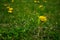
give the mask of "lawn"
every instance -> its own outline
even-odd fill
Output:
[[[0,0],[0,40],[60,40],[60,1],[59,3],[60,0]]]

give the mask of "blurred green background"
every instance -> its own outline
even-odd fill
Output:
[[[46,0],[48,2],[44,2],[45,0],[44,1],[42,0],[38,0],[36,1],[40,1],[35,3],[34,1],[36,0],[14,0],[14,2],[11,2],[11,0],[0,0],[0,40],[60,40],[60,0]],[[42,16],[40,15],[45,16],[47,17],[47,21],[43,23],[44,22],[38,21],[38,16]],[[12,13],[8,13],[8,9],[5,7],[8,7],[3,5],[5,4],[9,4],[7,5],[13,8],[13,12]],[[39,8],[39,5],[43,5],[43,7],[41,8]]]

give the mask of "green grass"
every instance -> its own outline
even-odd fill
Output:
[[[59,0],[47,0],[47,2],[46,3],[41,0],[39,0],[39,3],[34,3],[34,0],[15,0],[13,4],[10,0],[1,0],[0,3],[1,4],[0,7],[0,40],[60,40],[60,26],[59,28],[60,24],[60,18],[59,20],[60,16],[60,6],[59,3],[60,5]],[[8,11],[4,5],[5,3],[9,4],[14,10],[13,13],[9,13],[6,11]],[[48,17],[47,18],[47,22],[44,23],[40,21],[39,23],[38,18],[38,16],[42,16],[40,15]],[[43,5],[43,11],[42,8],[39,8],[39,5]]]

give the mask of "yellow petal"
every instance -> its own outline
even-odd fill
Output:
[[[13,8],[9,8],[9,11],[13,10]]]

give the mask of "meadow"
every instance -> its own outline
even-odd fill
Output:
[[[0,0],[0,40],[60,40],[60,1],[59,3],[60,0]]]

